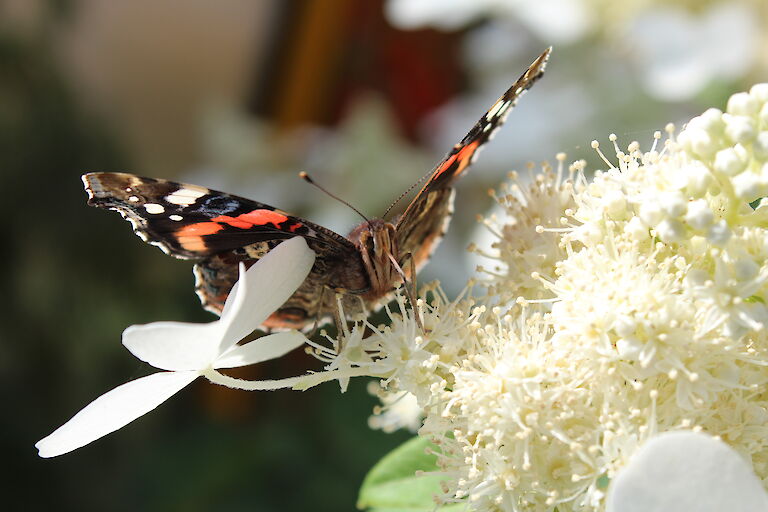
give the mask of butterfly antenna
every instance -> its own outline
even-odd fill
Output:
[[[434,168],[420,178],[417,182],[412,185],[404,192],[387,208],[382,217],[382,219],[385,219],[390,211],[405,197],[413,190],[418,186],[425,181],[426,178],[430,176],[434,173]]]
[[[342,199],[330,192],[320,185],[315,182],[306,172],[303,171],[299,173],[299,177],[308,183],[314,186],[323,192],[327,195],[345,205],[351,209],[364,219],[370,226],[371,222],[363,213],[348,202]]]

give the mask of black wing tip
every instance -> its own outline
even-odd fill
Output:
[[[87,204],[91,206],[104,207],[110,200],[115,198],[115,196],[125,192],[127,187],[129,187],[132,181],[138,178],[134,175],[129,173],[109,172],[89,172],[82,175],[81,178],[85,191],[88,195],[88,199]]]
[[[543,72],[546,65],[547,64],[553,50],[553,46],[550,46],[544,50],[535,61],[531,64],[530,68],[532,69],[539,70],[539,72]]]
[[[100,178],[101,173],[97,172],[89,172],[82,175],[81,179],[84,189],[88,196],[87,204],[91,206],[97,206],[96,202],[98,191],[103,190],[103,187],[101,187]]]
[[[84,188],[84,189],[88,196],[87,204],[90,206],[102,206],[103,200],[111,195],[109,192],[109,186],[105,184],[106,178],[113,173],[97,172],[89,172],[82,175],[81,178]]]
[[[521,95],[529,89],[543,76],[550,56],[552,51],[552,45],[543,51],[531,64],[526,70],[510,87],[502,96],[499,100],[511,100],[513,106]]]
[[[554,47],[549,46],[534,60],[526,71],[520,78],[517,83],[523,82],[527,84],[526,89],[528,88],[543,75],[552,51]]]

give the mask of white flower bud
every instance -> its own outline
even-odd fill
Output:
[[[634,241],[641,241],[647,239],[649,236],[649,231],[647,226],[643,224],[640,218],[636,217],[632,217],[626,224],[624,228],[624,232]]]
[[[707,232],[707,239],[712,245],[723,247],[730,238],[732,233],[725,220],[721,220],[709,228]]]
[[[626,197],[620,190],[610,190],[604,197],[606,213],[613,219],[623,219],[627,215],[626,206],[627,206]]]
[[[724,116],[725,121],[726,123],[725,134],[731,141],[741,143],[747,143],[754,139],[756,132],[754,120],[751,118],[743,116]]]
[[[682,132],[678,134],[676,142],[678,147],[682,150],[688,153],[692,153],[692,143],[691,138],[689,134],[689,131],[686,127]]]
[[[601,241],[603,237],[601,230],[593,224],[588,223],[581,226],[576,230],[574,234],[575,238],[584,242],[591,245],[595,244]]]
[[[663,220],[664,216],[662,209],[656,202],[650,200],[642,204],[640,208],[639,215],[640,219],[648,226],[652,226],[653,227],[657,225]]]
[[[721,136],[725,126],[723,119],[723,112],[716,108],[710,108],[694,119],[693,124],[696,128],[703,129],[711,135],[717,137]]]
[[[713,180],[711,173],[707,167],[702,163],[698,161],[694,161],[680,170],[681,174],[685,176],[687,182],[686,185],[687,191],[692,195],[698,197],[703,196],[707,191]]]
[[[684,197],[679,192],[666,192],[659,199],[661,210],[671,217],[678,217],[685,214],[687,207],[687,203]]]
[[[731,147],[717,152],[713,165],[716,172],[729,176],[734,176],[744,170],[747,163],[735,149]]]
[[[744,281],[750,280],[756,277],[760,270],[760,266],[751,259],[743,258],[739,258],[734,264],[733,268],[737,279]]]
[[[755,158],[760,161],[764,161],[768,160],[768,131],[761,131],[756,137],[753,143],[753,150]],[[768,120],[765,120],[766,124],[768,124]]]
[[[759,114],[758,115],[758,121],[764,125],[768,124],[768,103],[765,103],[762,107]]]
[[[685,218],[686,222],[695,229],[704,230],[712,224],[714,220],[714,215],[707,202],[703,199],[699,199],[688,203],[688,211]]]
[[[756,98],[745,92],[741,92],[733,95],[729,98],[727,105],[727,112],[734,115],[745,116],[750,116],[756,114],[760,107],[760,103]]]
[[[680,241],[685,233],[685,228],[683,224],[676,219],[664,219],[655,228],[658,235],[661,240],[667,243]]]
[[[694,155],[701,158],[707,158],[712,156],[716,152],[717,148],[713,139],[708,132],[700,129],[687,129],[688,137],[690,141],[690,148]]]
[[[732,179],[735,194],[741,199],[747,202],[751,202],[765,194],[765,184],[756,173],[750,172],[743,172]]]
[[[621,338],[616,341],[616,347],[619,354],[623,359],[633,360],[637,360],[642,349],[642,344],[638,341],[633,339]]]
[[[637,322],[633,318],[626,316],[621,316],[616,319],[613,325],[613,328],[618,335],[624,338],[632,337],[635,333],[637,329]]]
[[[762,103],[768,103],[768,83],[760,83],[752,86],[749,92],[750,95],[758,101]]]

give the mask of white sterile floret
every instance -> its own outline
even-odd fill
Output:
[[[315,254],[299,236],[279,245],[247,270],[240,264],[240,278],[228,296],[220,319],[207,324],[196,324],[177,322],[158,322],[130,327],[123,332],[123,344],[136,357],[163,371],[134,380],[120,386],[99,397],[51,434],[36,444],[40,457],[53,457],[69,452],[94,441],[122,427],[152,410],[200,376],[215,377],[215,369],[240,367],[280,357],[303,344],[308,340],[295,330],[264,336],[243,344],[237,344],[262,324],[270,314],[285,302],[305,279],[313,265]]]
[[[606,501],[606,512],[648,512],[664,510],[714,512],[727,510],[731,512],[749,512],[768,509],[768,496],[761,482],[754,474],[749,464],[745,462],[741,455],[720,440],[700,433],[683,431],[662,434],[653,438],[646,443],[630,458],[627,466],[620,471],[609,491]]]

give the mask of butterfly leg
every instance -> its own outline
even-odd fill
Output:
[[[334,307],[332,308],[334,321],[337,330],[337,334],[336,334],[339,345],[338,349],[339,354],[343,348],[342,334],[345,332],[344,326],[346,325],[341,311],[340,298],[343,294],[335,290],[334,299]]]
[[[411,265],[411,278],[410,283],[400,264],[391,254],[388,254],[390,260],[394,268],[403,280],[404,287],[410,303],[418,327],[424,335],[426,334],[417,305],[416,297],[415,272],[415,265],[410,253],[407,253],[402,260],[404,261],[408,259]]]
[[[308,338],[313,338],[317,333],[321,316],[321,312],[326,291],[328,288],[326,284],[320,287],[319,299],[315,310],[313,327],[307,335]]]

